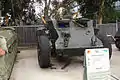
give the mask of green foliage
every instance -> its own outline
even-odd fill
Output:
[[[14,12],[16,18],[18,14],[19,16],[23,11],[23,9],[28,7],[28,2],[29,4],[30,0],[1,0],[2,2],[2,15],[5,16],[7,12],[8,13],[11,13],[13,16],[13,10],[14,8]],[[13,5],[13,9],[12,7]]]
[[[6,16],[6,13],[8,13],[12,15],[11,17],[14,23],[15,21],[16,23],[15,19],[19,20],[20,21],[24,15],[25,18],[26,16],[26,12],[28,16],[27,17],[25,20],[28,20],[29,17],[31,20],[31,21],[35,19],[34,11],[35,13],[35,11],[32,6],[29,5],[30,3],[33,4],[33,1],[29,0],[1,0],[2,4],[2,16]],[[25,8],[27,11],[24,11]]]
[[[103,23],[108,23],[108,22],[112,23],[117,21],[115,20],[120,20],[120,11],[115,11],[114,9],[114,12],[109,12],[106,17],[105,15],[104,18]]]
[[[98,15],[98,14],[100,7],[101,4],[100,4],[102,0],[85,0],[79,1],[81,0],[76,0],[79,4],[83,3],[82,4],[84,3],[85,4],[81,6],[80,4],[81,8],[81,12],[85,18],[86,17],[92,19],[97,18],[96,15]],[[120,12],[116,11],[115,9],[115,5],[114,7],[116,1],[119,1],[117,0],[105,0],[104,5],[102,9],[104,9],[102,11],[103,21],[104,23],[108,22],[115,21],[118,16],[119,19],[120,15],[119,13],[120,13]]]
[[[12,10],[10,2],[11,4],[11,1],[9,0],[3,0],[1,1],[2,9],[2,16],[5,16],[7,14],[5,13],[11,12],[11,8]]]
[[[99,0],[83,0],[79,1],[81,0],[75,0],[80,4],[81,8],[80,11],[84,17],[86,17],[92,19],[94,18],[96,12],[98,11],[99,7]],[[83,4],[84,4],[84,5],[83,6]]]

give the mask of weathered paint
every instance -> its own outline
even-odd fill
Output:
[[[10,76],[12,69],[15,59],[17,51],[18,42],[17,37],[17,35],[12,28],[1,28],[0,31],[0,49],[1,47],[4,51],[5,49],[6,54],[2,56],[0,56],[0,80],[8,80],[8,79]]]

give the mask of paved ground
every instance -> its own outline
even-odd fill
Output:
[[[36,49],[31,49],[33,50],[22,50],[21,53],[18,54],[17,60],[14,67],[11,77],[11,79],[9,80],[83,80],[83,64],[82,64],[80,59],[74,59],[70,65],[64,69],[62,71],[61,67],[65,64],[63,63],[57,62],[56,60],[52,60],[56,67],[56,69],[43,69],[39,68],[37,60],[37,54]],[[119,52],[113,44],[113,56],[111,62],[111,69],[112,75],[113,75],[118,78],[120,78],[120,57],[119,59],[120,55],[120,50]],[[114,79],[112,80],[116,80],[118,79]]]

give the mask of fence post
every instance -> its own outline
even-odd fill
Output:
[[[118,30],[118,21],[116,19],[116,33]]]

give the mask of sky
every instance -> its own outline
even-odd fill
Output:
[[[120,6],[120,1],[117,1],[115,4],[115,6]]]
[[[42,5],[37,2],[36,1],[36,0],[35,1],[35,2],[33,6],[35,7],[35,12],[36,10],[35,14],[38,15],[40,13],[41,13],[45,6],[44,1],[45,0],[42,0],[43,5]],[[58,0],[56,1],[62,2],[64,0]],[[52,5],[49,6],[52,8]],[[50,0],[48,0],[48,1],[49,1]]]
[[[45,0],[42,0],[42,3],[44,4],[41,4],[37,2],[35,2],[33,6],[34,6],[36,13],[35,11],[36,16],[40,18],[41,16],[42,14],[43,16],[43,12],[42,12],[45,6],[44,1]],[[72,14],[73,13],[77,12],[79,7],[75,7],[74,9],[71,9]],[[58,0],[56,1],[62,2],[64,0]],[[51,10],[53,8],[51,4],[50,6]],[[73,4],[78,5],[76,3]],[[58,11],[61,12],[61,10]]]
[[[37,2],[34,3],[35,11],[36,11],[35,14],[40,14],[38,13],[42,12],[43,8],[44,10],[44,5],[42,6]]]

